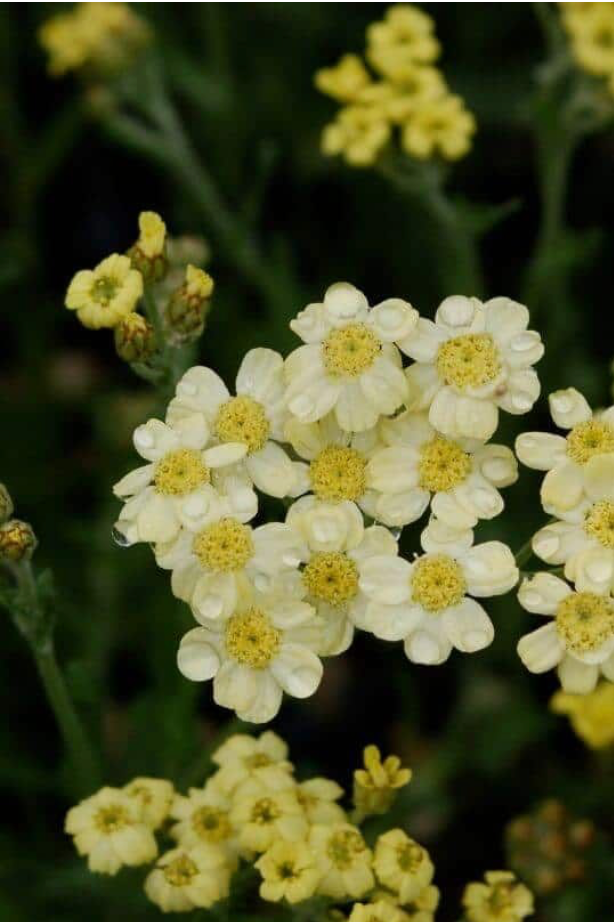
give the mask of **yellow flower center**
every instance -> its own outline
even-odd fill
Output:
[[[424,850],[421,846],[414,842],[407,842],[397,848],[397,862],[400,869],[406,873],[415,873],[422,863],[424,858]]]
[[[204,567],[215,572],[235,572],[243,569],[252,556],[254,551],[250,527],[230,518],[224,518],[219,521],[208,526],[194,536],[192,547],[194,553]]]
[[[194,877],[198,874],[198,869],[193,860],[186,855],[180,855],[167,865],[163,869],[164,876],[168,884],[174,887],[181,887],[189,885]]]
[[[132,821],[129,811],[120,804],[116,805],[113,804],[100,808],[96,813],[94,817],[94,823],[97,829],[104,835],[110,835],[129,825]]]
[[[258,825],[269,825],[276,821],[281,816],[281,812],[275,801],[271,798],[264,797],[258,800],[254,804],[251,811],[250,821]]]
[[[301,871],[296,868],[295,864],[287,860],[277,866],[277,875],[280,880],[291,880],[300,877]]]
[[[106,307],[116,296],[118,288],[117,280],[108,276],[104,276],[97,279],[92,286],[92,298],[101,306]]]
[[[148,805],[152,803],[153,799],[153,795],[150,789],[141,784],[132,784],[128,790],[125,789],[129,796],[139,800],[141,804]]]
[[[198,836],[209,842],[217,842],[225,840],[231,835],[231,828],[226,811],[208,806],[203,806],[194,811],[191,818],[191,823],[194,830]]]
[[[614,452],[614,430],[607,423],[592,419],[575,425],[567,437],[567,453],[577,464],[584,465],[594,456]]]
[[[471,471],[471,458],[456,442],[437,436],[422,446],[420,451],[419,470],[419,487],[434,493],[450,490],[464,481]]]
[[[330,859],[338,870],[346,870],[351,867],[355,860],[356,856],[365,850],[365,845],[361,835],[353,830],[342,830],[332,834],[327,843],[327,852]]]
[[[605,642],[614,636],[614,605],[610,599],[590,592],[575,592],[569,594],[558,606],[556,614],[556,630],[567,648],[573,652],[582,653],[596,650]]]
[[[501,366],[498,350],[491,335],[486,333],[467,334],[452,338],[442,344],[439,348],[436,359],[436,367],[440,378],[448,385],[453,385],[461,390],[482,386],[495,379],[500,372]]]
[[[369,327],[361,323],[356,323],[332,331],[323,342],[323,359],[327,372],[332,375],[356,377],[370,368],[381,350],[381,343]]]
[[[306,587],[310,595],[333,606],[340,606],[352,600],[358,592],[358,570],[354,561],[341,552],[318,552],[313,555],[310,561],[303,570],[302,577]]]
[[[244,760],[248,768],[257,768],[266,767],[273,763],[269,756],[264,753],[255,753]]]
[[[259,402],[248,396],[242,395],[230,399],[221,406],[218,412],[214,428],[221,442],[237,442],[247,446],[248,453],[253,453],[263,448],[269,436],[270,426],[265,413],[264,407]]]
[[[584,525],[584,529],[587,534],[593,537],[604,547],[610,549],[614,549],[614,503],[609,501],[604,500],[596,503],[592,506],[586,518]]]
[[[514,894],[513,887],[508,883],[498,883],[493,886],[492,891],[488,898],[489,908],[495,912],[499,917],[508,910],[513,908],[514,902]]]
[[[466,591],[466,582],[461,567],[453,558],[443,554],[425,557],[419,560],[414,567],[411,579],[411,589],[412,599],[426,610],[435,613],[459,603],[462,599]]]
[[[367,462],[361,453],[351,447],[329,446],[322,450],[310,464],[309,474],[313,491],[319,499],[331,501],[339,501],[346,500],[357,501],[364,493],[366,489],[366,468]]]
[[[180,449],[166,455],[155,464],[154,481],[156,490],[164,496],[183,496],[210,482],[210,470],[204,463],[200,452],[193,449]]]
[[[228,654],[238,662],[256,669],[262,669],[266,667],[278,652],[281,640],[281,632],[274,627],[266,613],[255,607],[251,607],[246,610],[231,617],[227,622],[225,640]]]

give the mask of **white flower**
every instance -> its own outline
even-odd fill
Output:
[[[518,653],[525,666],[533,673],[543,673],[557,666],[560,681],[565,691],[574,694],[587,694],[595,688],[600,672],[610,681],[614,681],[614,603],[607,592],[584,591],[576,592],[565,582],[552,574],[540,572],[530,579],[524,580],[519,589],[518,598],[521,605],[530,612],[552,617],[546,624],[521,638],[518,644]]]
[[[197,621],[205,623],[213,619],[228,617],[236,607],[240,596],[252,583],[263,591],[281,574],[297,568],[302,558],[302,539],[290,526],[275,521],[254,529],[232,517],[227,516],[212,522],[196,532],[182,530],[172,542],[156,545],[156,560],[161,567],[172,570],[171,584],[174,595],[190,605]]]
[[[210,445],[209,431],[204,418],[192,418],[172,427],[154,418],[135,429],[133,440],[136,450],[149,463],[132,471],[114,486],[115,495],[126,500],[115,527],[129,545],[138,542],[168,542],[174,540],[182,526],[195,529],[224,514],[233,514],[246,521],[256,513],[257,503],[253,490],[244,484],[231,470],[241,454],[235,445]],[[228,466],[230,470],[219,474],[215,472]]]
[[[552,393],[549,398],[551,415],[556,425],[569,431],[566,437],[550,433],[528,432],[517,437],[515,448],[520,461],[531,468],[548,472],[542,482],[541,497],[545,511],[563,518],[577,509],[586,510],[593,502],[606,499],[614,501],[614,405],[600,413],[593,413],[585,398],[574,387]]]
[[[542,357],[544,349],[538,332],[527,330],[529,313],[526,307],[507,298],[499,297],[483,303],[475,298],[453,296],[445,299],[438,308],[434,322],[424,319],[419,320],[415,331],[405,340],[399,342],[400,349],[417,362],[406,371],[409,388],[407,407],[412,411],[429,410],[429,421],[437,431],[452,438],[472,438],[487,441],[498,427],[499,408],[513,414],[524,414],[530,410],[541,392],[537,373],[530,367]]]
[[[504,503],[498,489],[515,482],[518,476],[516,459],[510,449],[502,445],[485,445],[475,440],[455,440],[442,436],[433,429],[426,414],[405,412],[394,418],[382,420],[379,429],[386,447],[376,450],[368,463],[366,477],[368,486],[378,494],[374,517],[389,524],[391,517],[395,516],[395,524],[403,525],[417,520],[431,502],[432,513],[452,528],[465,529],[475,527],[479,519],[492,519],[503,511]]]
[[[217,704],[234,710],[242,720],[259,723],[271,720],[279,710],[283,691],[294,697],[306,698],[316,691],[322,676],[322,663],[314,652],[321,644],[321,626],[313,607],[300,599],[300,579],[291,589],[279,594],[262,594],[254,589],[240,601],[232,615],[224,621],[211,621],[208,625],[191,630],[182,639],[178,653],[178,667],[187,678],[196,681],[213,680],[213,695]]]
[[[432,523],[422,541],[428,552],[411,563],[399,557],[385,556],[370,558],[361,569],[360,586],[371,600],[366,612],[366,627],[377,636],[387,640],[404,640],[406,654],[412,662],[430,665],[445,662],[453,647],[462,652],[470,653],[486,648],[493,640],[494,628],[484,608],[470,596],[485,597],[503,594],[513,587],[519,578],[513,554],[505,544],[494,541],[471,547],[472,532],[453,532],[449,534],[442,528],[446,543],[436,542],[437,530]]]
[[[363,431],[375,426],[381,414],[391,414],[405,401],[407,386],[401,367],[401,356],[395,344],[400,339],[409,340],[419,317],[416,310],[400,299],[389,299],[370,309],[365,296],[349,283],[338,283],[328,288],[322,303],[312,303],[300,312],[290,325],[305,344],[290,354],[284,365],[287,385],[286,401],[290,412],[302,422],[315,422],[333,411],[341,429],[353,432]]]
[[[189,369],[177,384],[176,393],[168,408],[167,421],[172,424],[186,419],[203,417],[214,439],[228,447],[234,447],[253,483],[263,493],[277,497],[293,495],[301,483],[301,466],[295,464],[277,442],[283,441],[283,431],[287,413],[284,401],[283,359],[276,351],[256,347],[246,354],[240,366],[236,380],[236,396],[232,397],[222,379],[210,368],[199,366]]]
[[[305,497],[293,504],[288,512],[287,521],[302,537],[305,543],[304,566],[301,576],[308,600],[316,609],[322,621],[321,643],[317,652],[323,656],[337,655],[345,651],[352,642],[355,626],[363,627],[368,600],[359,586],[359,574],[361,566],[372,557],[379,555],[395,556],[398,552],[397,542],[385,526],[374,525],[366,529],[359,513],[350,512],[351,506],[345,509],[346,527],[335,527],[341,520],[338,507],[320,502],[313,497]],[[324,535],[326,548],[322,549],[322,537]]]

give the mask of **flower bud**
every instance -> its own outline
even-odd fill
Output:
[[[14,508],[12,500],[6,487],[0,483],[0,524],[4,523],[10,518],[13,513]]]
[[[128,363],[145,362],[152,356],[156,348],[156,340],[154,328],[145,317],[136,312],[131,312],[120,321],[115,328],[114,333],[115,348],[119,357]]]
[[[203,270],[189,264],[186,269],[185,281],[171,296],[165,311],[165,323],[169,331],[169,339],[177,344],[197,339],[203,332],[213,290],[214,283],[210,275]]]
[[[159,281],[165,276],[168,264],[166,254],[166,226],[159,214],[147,210],[139,215],[139,237],[128,253],[134,267],[140,271],[145,281]]]
[[[30,559],[37,545],[37,540],[32,528],[28,523],[16,519],[12,519],[0,526],[0,559],[8,560],[14,562]]]

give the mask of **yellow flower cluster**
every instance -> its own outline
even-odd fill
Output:
[[[485,881],[467,884],[463,896],[463,903],[467,922],[519,922],[534,913],[533,894],[524,884],[518,882],[514,874],[508,871],[490,871],[485,873]]]
[[[575,733],[582,739],[585,744],[594,749],[602,749],[614,746],[614,685],[610,682],[602,682],[590,693],[586,695],[578,695],[570,694],[560,690],[551,698],[550,707],[556,713],[568,716]]]
[[[336,66],[318,71],[315,78],[316,87],[342,104],[335,120],[325,127],[322,137],[322,150],[327,155],[342,155],[348,164],[355,167],[371,167],[398,131],[402,149],[412,157],[423,160],[439,156],[446,160],[457,160],[468,152],[476,126],[474,117],[466,108],[462,99],[449,91],[442,73],[434,65],[441,48],[433,32],[433,20],[416,6],[403,4],[389,8],[383,21],[372,24],[367,31],[366,60],[376,74],[374,78],[360,57],[353,54],[344,55]]]
[[[104,75],[118,73],[128,65],[137,53],[149,41],[150,31],[148,26],[127,4],[110,2],[90,3],[83,2],[76,5],[71,11],[60,13],[45,21],[39,32],[39,40],[48,57],[48,70],[54,76],[61,76],[71,71],[78,71],[93,75]]]
[[[599,3],[593,2],[575,2],[571,3],[560,3],[562,21],[569,38],[574,59],[580,67],[592,75],[605,79],[610,93],[614,96],[614,3],[608,2]]]
[[[166,913],[209,907],[229,895],[232,876],[242,862],[252,863],[259,873],[259,895],[264,901],[295,904],[319,895],[334,904],[363,899],[352,908],[350,919],[431,922],[440,894],[432,883],[434,867],[426,850],[400,829],[393,829],[378,837],[373,848],[369,848],[360,829],[339,803],[344,793],[340,786],[324,776],[297,781],[285,741],[269,730],[258,737],[241,734],[232,736],[211,755],[217,768],[201,788],[191,788],[185,796],[177,793],[169,780],[137,777],[123,788],[105,787],[67,812],[65,827],[80,854],[87,857],[90,871],[114,875],[121,867],[155,863],[145,880],[145,894]],[[380,755],[374,746],[367,749],[372,755],[380,790],[396,790],[410,778],[394,756],[386,760],[386,779],[382,776]],[[155,833],[169,841],[170,849],[160,853]]]

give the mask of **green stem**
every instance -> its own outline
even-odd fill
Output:
[[[519,569],[522,569],[524,564],[530,559],[533,553],[532,544],[532,538],[527,540],[515,554],[515,558],[516,564]]]
[[[202,784],[203,779],[211,769],[211,759],[212,753],[216,750],[229,738],[236,733],[243,732],[245,728],[245,724],[238,718],[234,716],[214,738],[210,744],[205,746],[188,768],[181,779],[181,787],[188,787],[195,784]]]

